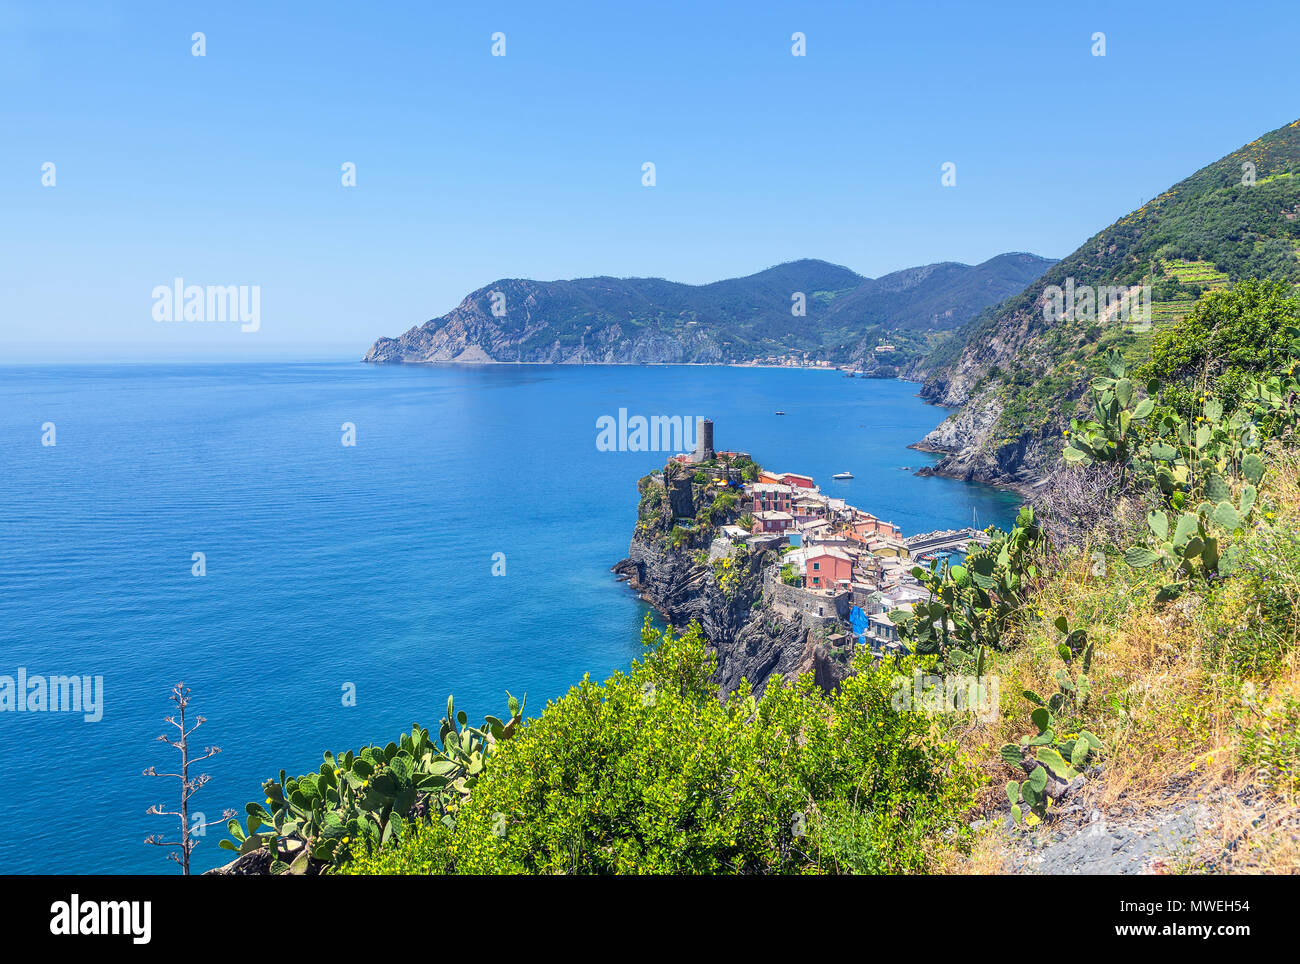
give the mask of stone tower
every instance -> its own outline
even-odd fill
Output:
[[[697,446],[691,460],[698,463],[712,460],[715,456],[713,437],[713,423],[711,419],[704,418],[699,420]]]

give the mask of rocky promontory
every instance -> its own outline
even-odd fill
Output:
[[[849,649],[841,649],[824,640],[800,618],[781,611],[764,597],[764,578],[778,567],[778,553],[723,534],[745,513],[734,492],[697,479],[695,466],[670,461],[663,472],[643,478],[639,484],[641,498],[636,529],[626,558],[612,568],[641,598],[655,607],[671,625],[680,629],[697,622],[716,655],[720,699],[748,680],[755,694],[761,693],[775,673],[788,680],[811,670],[820,686],[829,691],[849,674]]]
[[[942,336],[955,332],[983,310],[1023,288],[1054,262],[1029,253],[1006,253],[975,266],[946,262],[903,269],[876,279],[865,278],[847,268],[811,258],[789,262],[746,276],[696,286],[658,279],[601,277],[546,281],[505,277],[471,292],[452,310],[394,337],[377,338],[363,359],[369,363],[688,364],[783,363],[793,358],[847,366],[883,377],[919,377],[918,360]]]

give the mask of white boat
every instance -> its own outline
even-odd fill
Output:
[[[842,473],[837,473],[832,476],[833,479],[840,480],[850,479],[855,478],[851,472],[840,472]]]

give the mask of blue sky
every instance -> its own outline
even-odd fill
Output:
[[[1204,164],[1300,116],[1293,64],[1300,45],[1300,3],[1113,3],[379,3],[3,3],[0,11],[0,361],[359,358],[376,335],[394,335],[454,307],[468,292],[501,277],[658,276],[699,284],[803,257],[823,258],[871,276],[944,259],[975,263],[1009,249],[1062,257],[1098,230]],[[156,324],[151,291],[179,276],[188,283],[260,285],[262,326]],[[941,187],[940,165],[957,164],[957,186]],[[342,163],[356,164],[357,187],[340,186]],[[642,187],[641,164],[655,162],[657,186]],[[506,57],[491,56],[492,33],[506,34]],[[807,56],[791,56],[793,32],[806,34]],[[206,57],[191,56],[193,32],[206,34]],[[1106,57],[1091,55],[1093,32],[1106,33]],[[55,163],[56,186],[41,186],[43,163]]]

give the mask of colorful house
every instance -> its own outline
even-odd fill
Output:
[[[779,474],[778,480],[782,483],[789,485],[795,488],[812,489],[816,488],[813,478],[810,476],[788,472]]]
[[[817,589],[835,588],[844,583],[852,582],[852,558],[840,549],[816,547],[805,550],[806,556],[805,584],[808,588]]]
[[[791,502],[793,491],[790,486],[782,484],[757,483],[750,488],[753,499],[753,512],[757,513],[774,511],[788,514],[792,510]]]
[[[871,536],[876,535],[894,539],[901,539],[901,529],[892,523],[883,521],[867,513],[859,513],[853,521],[852,527],[855,532],[865,536]]]
[[[774,511],[758,511],[753,513],[754,519],[754,533],[783,533],[794,526],[794,519],[788,512]]]
[[[831,531],[831,524],[823,519],[808,519],[804,521],[798,521],[800,517],[796,514],[792,513],[796,520],[797,527],[800,531],[805,533],[814,538],[824,538],[830,535]]]
[[[875,613],[868,617],[869,624],[867,633],[868,641],[886,645],[892,643],[896,643],[899,639],[896,627],[888,615],[884,613]]]
[[[787,485],[795,488],[812,489],[816,488],[813,477],[801,474],[786,472],[779,473],[761,470],[758,477],[758,483],[768,484]]]
[[[825,518],[828,512],[826,501],[813,496],[799,494],[795,494],[792,499],[792,513],[801,519]]]

